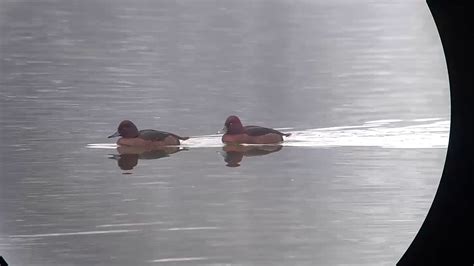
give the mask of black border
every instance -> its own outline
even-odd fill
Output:
[[[474,135],[473,126],[474,120],[473,115],[474,65],[474,16],[469,1],[449,0],[426,0],[439,32],[446,59],[449,77],[451,104],[451,119],[449,143],[443,172],[436,195],[424,222],[414,240],[397,265],[474,265],[473,237],[472,200],[474,174],[473,169],[474,161],[473,157],[474,149],[473,143]]]
[[[8,263],[4,260],[3,256],[0,256],[0,266],[8,266]]]

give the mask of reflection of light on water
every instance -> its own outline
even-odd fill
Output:
[[[443,148],[447,147],[449,134],[449,121],[438,119],[440,118],[427,118],[423,119],[407,120],[391,119],[370,121],[358,126],[343,126],[292,131],[287,128],[278,128],[285,132],[292,133],[291,137],[286,138],[282,146],[305,147],[329,147],[360,146],[373,146],[387,148]],[[192,148],[222,147],[221,138],[221,134],[214,134],[212,135],[192,136],[189,140],[183,141],[181,146]],[[118,146],[113,143],[100,143],[98,144],[88,144],[87,148],[110,149],[114,149]]]
[[[442,148],[447,147],[449,132],[449,121],[442,121],[437,118],[437,121],[429,120],[421,121],[422,122],[428,121],[428,123],[420,123],[420,121],[409,121],[394,120],[372,121],[360,126],[329,128],[313,129],[298,131],[293,131],[292,135],[284,145],[289,146],[321,147],[342,146],[375,146],[387,148]]]
[[[137,232],[141,230],[137,230],[133,229],[134,230],[114,230],[94,231],[89,231],[73,232],[53,233],[38,234],[24,235],[10,235],[10,238],[33,238],[46,237],[63,236],[67,236],[88,235],[109,234],[120,233]]]
[[[87,146],[88,148],[97,149],[116,149],[117,147],[118,146],[114,143],[98,143],[96,144],[88,144]]]
[[[221,147],[224,145],[221,141],[221,134],[212,134],[214,135],[210,135],[196,136],[195,137],[191,136],[188,140],[182,142],[182,146],[193,148],[191,147]]]
[[[179,258],[168,258],[152,260],[151,262],[186,262],[199,261],[208,260],[208,258],[204,257],[181,257]]]

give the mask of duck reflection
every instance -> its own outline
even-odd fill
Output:
[[[187,150],[186,148],[169,146],[169,147],[164,146],[151,149],[148,149],[139,147],[135,147],[119,146],[117,149],[118,154],[113,154],[108,158],[117,160],[117,164],[120,169],[125,170],[132,170],[138,163],[138,159],[157,159],[161,158],[168,157],[172,154],[176,153],[180,151]]]
[[[237,145],[225,145],[222,149],[224,153],[221,153],[224,158],[224,161],[227,163],[226,166],[231,167],[238,167],[244,156],[246,157],[257,156],[261,156],[280,151],[284,147],[281,145],[257,145],[259,146],[253,145],[249,146]]]

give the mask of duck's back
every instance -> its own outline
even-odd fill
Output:
[[[140,130],[139,133],[139,138],[149,141],[162,141],[166,139],[166,138],[170,136],[177,137],[177,136],[171,133],[167,132],[149,129],[144,129],[146,130]]]
[[[277,130],[270,128],[263,127],[259,126],[255,126],[249,125],[251,126],[245,126],[244,128],[247,135],[252,136],[261,136],[273,133],[281,136],[286,136],[288,135]]]

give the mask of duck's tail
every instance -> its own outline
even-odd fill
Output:
[[[176,137],[180,140],[187,140],[190,138],[188,137],[183,137],[176,135]]]
[[[282,133],[283,136],[288,137],[292,135],[291,133]]]

